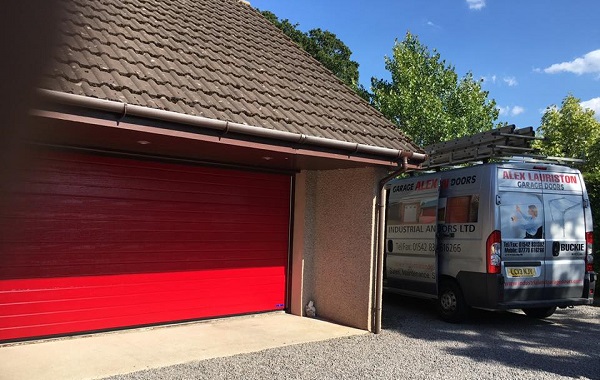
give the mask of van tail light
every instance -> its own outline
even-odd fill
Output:
[[[586,272],[592,272],[594,271],[593,266],[594,257],[593,256],[593,232],[589,231],[591,232],[586,232],[586,255],[585,259],[586,265]]]
[[[501,273],[501,235],[500,231],[496,230],[491,233],[487,239],[486,244],[486,253],[487,269],[487,273],[492,274],[497,274]]]

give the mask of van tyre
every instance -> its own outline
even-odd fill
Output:
[[[464,321],[468,315],[469,308],[465,301],[463,294],[459,286],[455,282],[449,281],[443,281],[440,285],[438,300],[438,309],[441,317],[444,321],[452,323],[459,323]]]
[[[529,317],[533,318],[542,319],[549,317],[556,311],[557,307],[553,306],[555,307],[535,308],[528,308],[522,309],[525,314]]]

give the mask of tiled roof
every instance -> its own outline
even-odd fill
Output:
[[[62,42],[56,52],[53,64],[44,79],[42,88],[75,94],[272,129],[388,148],[414,151],[419,150],[395,126],[284,35],[252,7],[233,0],[181,0],[177,1],[143,0],[66,0],[61,28]]]

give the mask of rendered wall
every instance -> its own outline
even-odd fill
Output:
[[[373,287],[373,268],[375,260],[376,223],[375,206],[379,180],[385,176],[385,170],[373,168],[303,172],[296,176],[296,189],[294,223],[291,290],[291,310],[293,314],[304,315],[304,308],[310,299],[315,302],[318,317],[346,325],[367,330],[371,329]]]

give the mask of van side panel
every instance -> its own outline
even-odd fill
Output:
[[[449,276],[456,279],[462,271],[480,273],[485,272],[485,261],[480,253],[483,247],[482,242],[485,238],[485,230],[489,229],[489,222],[482,211],[490,200],[487,191],[483,191],[489,182],[489,175],[483,166],[467,168],[443,172],[441,184],[438,214],[438,236],[439,240],[438,251],[440,266],[440,274]]]
[[[436,175],[411,178],[396,182],[389,190],[386,220],[386,239],[385,278],[386,286],[427,297],[437,297],[438,259],[436,252],[437,241],[436,237],[438,202],[440,178]]]

